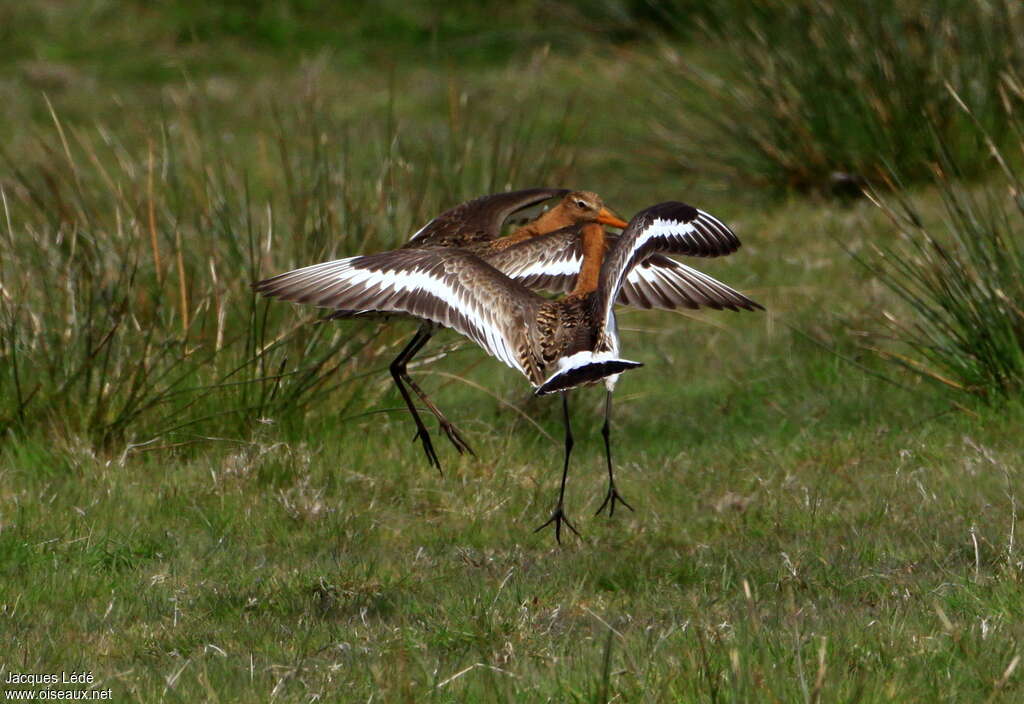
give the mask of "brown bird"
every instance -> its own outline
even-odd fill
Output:
[[[414,234],[403,248],[458,247],[471,251],[513,278],[520,279],[530,288],[565,293],[572,288],[582,262],[579,227],[581,223],[596,222],[620,228],[627,225],[604,206],[599,196],[591,192],[560,189],[535,188],[485,196],[459,205],[439,215]],[[620,294],[618,303],[644,308],[708,307],[751,310],[760,306],[732,289],[699,272],[666,257],[655,256],[631,272]],[[412,338],[388,368],[418,430],[413,439],[420,439],[429,463],[440,470],[440,463],[429,434],[406,388],[411,388],[435,417],[448,438],[460,453],[473,451],[457,429],[408,374],[407,367],[440,326],[425,320]],[[510,219],[522,220],[529,212],[556,197],[562,198],[557,205],[509,236],[500,237],[502,229]],[[380,315],[375,311],[342,310],[334,312],[327,318],[362,318]]]
[[[437,216],[415,233],[401,249],[448,248],[463,248],[485,259],[518,243],[544,233],[552,232],[578,223],[595,222],[621,228],[628,224],[606,208],[598,195],[592,192],[545,188],[534,188],[484,196],[458,205]],[[440,471],[440,463],[428,431],[423,423],[406,387],[411,388],[436,418],[441,428],[460,454],[466,451],[475,454],[466,440],[407,372],[407,365],[436,332],[439,326],[429,321],[423,321],[413,338],[392,362],[389,371],[417,428],[414,438],[421,441],[428,461]],[[510,235],[501,237],[502,230],[510,219],[526,220],[531,212],[556,197],[562,198],[556,205]],[[338,310],[327,319],[348,319],[380,316],[380,311]]]
[[[642,364],[618,358],[619,346],[613,307],[632,270],[656,252],[709,256],[729,254],[739,248],[739,240],[725,225],[705,212],[681,203],[669,202],[639,212],[607,253],[604,229],[594,222],[580,228],[581,265],[573,290],[561,300],[548,300],[510,278],[476,254],[464,248],[408,248],[338,260],[293,271],[255,284],[256,291],[268,296],[342,310],[405,313],[457,330],[527,377],[538,394],[563,392],[563,419],[565,426],[565,459],[558,501],[550,519],[538,529],[554,523],[558,542],[563,523],[575,533],[564,512],[564,496],[572,442],[567,390],[604,379],[608,390],[604,435],[610,484],[604,503],[613,513],[616,501],[626,504],[615,488],[610,447],[610,395],[619,373]],[[525,247],[530,240],[512,246]]]

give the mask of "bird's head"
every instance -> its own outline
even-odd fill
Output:
[[[560,205],[573,223],[587,223],[594,222],[618,228],[625,228],[628,224],[604,206],[602,199],[595,193],[587,191],[574,191],[565,196]]]

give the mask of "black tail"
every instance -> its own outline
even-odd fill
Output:
[[[543,395],[567,390],[579,386],[598,381],[606,377],[614,375],[630,369],[642,366],[642,363],[620,359],[607,359],[599,361],[590,361],[561,370],[552,375],[535,391],[535,395]]]

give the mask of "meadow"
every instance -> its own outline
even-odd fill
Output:
[[[97,2],[2,6],[0,14],[0,379],[0,681],[12,673],[88,672],[119,701],[1015,702],[1023,696],[1024,558],[1016,528],[1024,467],[1021,391],[1024,374],[1024,168],[1024,13],[1012,2],[862,3],[668,3],[592,2],[329,5],[293,0],[252,4]],[[478,456],[461,456],[435,433],[444,475],[427,465],[386,367],[415,330],[411,323],[319,322],[317,311],[254,297],[252,280],[329,258],[395,247],[440,210],[482,193],[541,185],[594,189],[622,216],[666,199],[689,201],[729,223],[744,243],[732,257],[688,262],[760,301],[766,313],[620,311],[624,356],[646,363],[619,381],[613,431],[619,490],[637,510],[593,517],[605,493],[601,388],[575,391],[568,509],[583,539],[532,532],[550,514],[563,454],[558,400],[532,397],[523,378],[450,331],[437,336],[410,371],[466,435]]]

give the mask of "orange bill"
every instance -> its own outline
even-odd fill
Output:
[[[619,218],[606,208],[602,208],[599,212],[595,222],[622,229],[626,227],[629,224]]]

